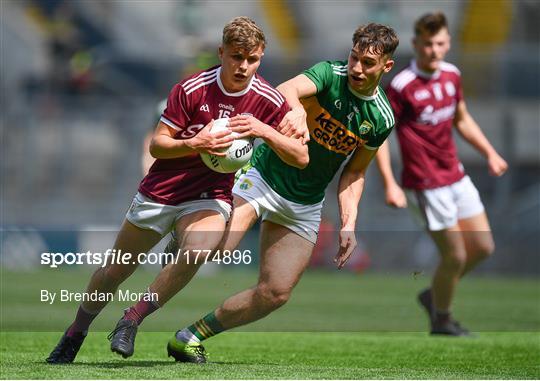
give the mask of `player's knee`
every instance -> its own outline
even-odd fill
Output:
[[[461,272],[464,268],[466,264],[466,253],[459,251],[453,251],[447,253],[443,256],[442,261],[445,268],[450,271],[455,272]]]
[[[495,249],[495,245],[494,241],[491,239],[489,240],[485,240],[485,242],[482,242],[482,244],[478,246],[477,250],[477,254],[480,258],[485,259],[489,257],[494,253]]]
[[[182,259],[188,264],[193,265],[201,265],[205,263],[211,259],[210,255],[212,251],[208,249],[203,249],[192,247],[188,247],[181,250]]]
[[[216,250],[220,242],[220,237],[211,235],[208,235],[208,239],[204,240],[202,236],[196,239],[192,239],[188,242],[183,243],[180,251],[182,256],[188,257],[189,263],[205,263],[206,259],[211,260],[219,254]]]
[[[289,300],[290,296],[290,291],[285,289],[264,285],[258,285],[256,291],[259,298],[264,304],[264,305],[270,309],[277,309],[283,305]]]

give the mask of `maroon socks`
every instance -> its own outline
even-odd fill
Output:
[[[85,336],[91,323],[99,313],[99,312],[94,313],[90,313],[83,309],[82,305],[80,305],[75,320],[72,324],[68,329],[66,333],[67,336],[72,337],[77,335],[81,335]]]
[[[159,305],[156,301],[152,301],[150,297],[146,298],[142,297],[144,298],[138,302],[138,303],[128,309],[127,310],[124,315],[124,319],[133,320],[139,325],[141,324],[144,319],[149,315],[161,307]],[[151,295],[148,291],[144,296]]]

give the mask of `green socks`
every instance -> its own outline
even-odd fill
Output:
[[[189,332],[190,331],[201,341],[209,338],[225,330],[221,324],[216,318],[214,312],[212,312],[188,327]]]

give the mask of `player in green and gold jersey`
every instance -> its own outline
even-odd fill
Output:
[[[289,103],[295,102],[296,86],[305,94],[297,105],[299,111],[306,114],[311,140],[309,146],[310,163],[307,168],[299,170],[287,165],[277,157],[267,145],[260,146],[256,152],[253,164],[268,184],[281,195],[287,199],[301,204],[314,204],[322,201],[327,185],[338,171],[344,160],[358,148],[358,156],[362,150],[372,151],[377,149],[390,133],[394,124],[394,117],[384,92],[378,86],[369,93],[373,95],[364,95],[351,86],[347,72],[347,61],[326,61],[317,64],[292,80],[278,87],[286,96]],[[361,54],[353,49],[351,55],[355,57]],[[375,76],[374,80],[378,82],[381,76]]]
[[[398,39],[394,31],[386,26],[374,23],[357,28],[353,36],[353,44],[347,60],[321,62],[278,87],[292,108],[280,126],[284,133],[301,130],[307,125],[309,132],[309,164],[303,169],[293,168],[285,163],[265,144],[258,147],[252,160],[253,167],[238,180],[234,188],[234,212],[221,248],[227,250],[235,249],[244,234],[258,218],[262,218],[261,239],[260,277],[256,285],[231,297],[215,310],[192,325],[177,332],[168,345],[168,353],[178,361],[201,362],[206,361],[205,352],[200,342],[218,333],[262,318],[285,303],[309,262],[310,256],[317,238],[325,189],[346,159],[350,157],[342,172],[339,183],[338,197],[341,221],[338,252],[335,258],[338,268],[343,266],[356,246],[355,229],[358,205],[363,189],[366,170],[377,150],[391,132],[395,122],[389,103],[379,84],[382,76],[390,71],[394,63],[392,56],[398,44]],[[249,123],[231,122],[231,130],[247,135],[255,126]]]

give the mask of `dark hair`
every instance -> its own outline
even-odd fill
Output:
[[[441,12],[437,12],[433,13],[427,13],[422,16],[415,22],[414,27],[414,31],[416,37],[424,33],[427,33],[431,36],[437,33],[444,28],[448,28],[446,16]]]
[[[353,43],[353,47],[358,46],[361,51],[364,52],[372,48],[375,54],[387,55],[392,56],[399,43],[399,40],[394,30],[390,27],[381,24],[373,23],[359,26],[354,33],[352,39]]]
[[[224,27],[223,32],[222,41],[223,45],[233,45],[249,51],[261,45],[264,50],[266,43],[266,39],[264,33],[256,24],[253,20],[247,17],[241,16],[242,17],[237,17],[232,20]]]

